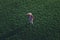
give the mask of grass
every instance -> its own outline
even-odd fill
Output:
[[[59,40],[60,38],[60,1],[58,0],[0,0],[0,40]],[[34,24],[35,25],[31,25],[27,24],[27,16],[25,14],[29,12],[32,12],[35,17]]]

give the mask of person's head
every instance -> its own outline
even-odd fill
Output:
[[[32,13],[27,13],[27,15],[32,15]]]

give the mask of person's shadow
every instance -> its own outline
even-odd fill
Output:
[[[16,33],[17,35],[20,34],[20,36],[24,36],[23,34],[26,34],[28,30],[30,30],[30,27],[33,27],[33,25],[29,23],[25,23],[24,25],[21,26],[22,26],[12,30],[12,31],[10,31],[3,34],[0,36],[0,40],[5,40],[5,39],[15,35]],[[23,33],[22,31],[24,31]],[[23,38],[23,37],[20,37]],[[29,29],[27,30],[27,29]],[[25,32],[26,32],[26,33]],[[26,36],[26,35],[25,36]]]

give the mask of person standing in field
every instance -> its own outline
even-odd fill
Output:
[[[34,16],[33,17],[32,13],[28,13],[26,14],[28,17],[28,22],[31,24],[33,24]]]

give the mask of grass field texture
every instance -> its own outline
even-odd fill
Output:
[[[0,40],[60,40],[60,0],[0,0]],[[27,12],[32,12],[35,18],[34,21],[34,25],[27,24],[27,18],[26,13],[29,13]]]

